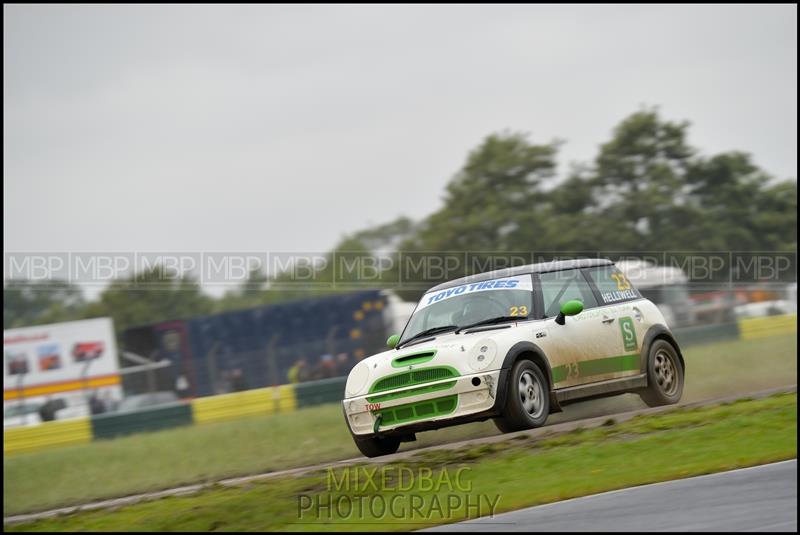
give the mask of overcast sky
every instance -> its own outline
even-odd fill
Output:
[[[560,157],[562,174],[571,161],[590,161],[615,124],[642,105],[659,105],[666,119],[691,121],[690,142],[708,154],[738,148],[752,153],[758,165],[780,178],[797,177],[797,6],[274,6],[5,6],[4,16],[4,251],[309,251],[330,249],[344,234],[403,215],[420,219],[440,206],[444,186],[486,134],[506,129],[529,132],[533,141],[567,140]]]

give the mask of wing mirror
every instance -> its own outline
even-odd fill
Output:
[[[579,314],[583,309],[583,303],[578,300],[571,300],[562,304],[559,313],[555,319],[555,322],[560,325],[565,325],[565,316],[573,316]]]
[[[394,349],[398,342],[399,342],[400,336],[399,334],[396,334],[392,335],[388,338],[386,343],[388,347]]]

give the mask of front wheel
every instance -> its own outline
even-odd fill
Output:
[[[684,383],[684,368],[674,346],[665,340],[655,340],[651,346],[648,356],[648,387],[640,392],[640,397],[648,406],[653,407],[674,404],[680,400]]]
[[[547,379],[537,364],[529,360],[520,360],[512,368],[505,405],[502,415],[494,419],[495,424],[500,431],[505,433],[543,426],[549,415],[549,391]]]
[[[397,452],[401,441],[399,437],[363,437],[353,436],[354,442],[361,453],[367,457],[372,458],[392,454]]]

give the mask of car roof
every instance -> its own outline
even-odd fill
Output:
[[[446,282],[433,287],[428,292],[441,290],[466,284],[499,278],[509,277],[533,273],[539,273],[566,270],[567,269],[584,268],[609,265],[614,263],[607,259],[597,259],[585,258],[581,259],[562,260],[538,263],[496,270],[464,277]]]

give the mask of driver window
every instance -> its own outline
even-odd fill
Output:
[[[561,305],[570,300],[580,300],[584,305],[584,309],[596,307],[597,303],[595,297],[588,284],[578,270],[572,269],[554,272],[543,273],[539,275],[544,306],[545,317],[553,317],[559,314]]]

